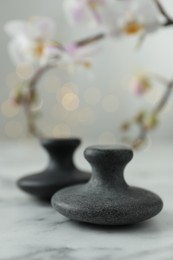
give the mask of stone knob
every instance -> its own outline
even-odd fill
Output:
[[[87,160],[91,165],[92,169],[92,179],[91,184],[93,181],[95,186],[97,183],[103,186],[109,186],[118,189],[122,189],[127,187],[127,185],[124,178],[124,170],[126,166],[131,160],[133,157],[133,153],[131,149],[125,146],[118,146],[114,147],[104,146],[93,146],[95,147],[90,147],[85,150],[84,155]]]
[[[86,149],[84,153],[85,157],[91,165],[92,169],[92,176],[89,183],[66,188],[55,194],[52,199],[52,206],[59,212],[70,219],[94,224],[105,225],[122,225],[133,224],[152,218],[160,212],[163,206],[162,200],[155,194],[149,191],[139,188],[129,186],[124,179],[124,169],[127,164],[133,157],[133,152],[129,147],[123,146],[94,146]]]

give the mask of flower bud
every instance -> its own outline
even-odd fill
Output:
[[[145,120],[144,124],[146,128],[146,129],[150,130],[155,128],[158,124],[158,119],[156,115],[155,114],[151,114],[153,115],[148,116]]]
[[[124,122],[121,126],[121,130],[124,131],[124,132],[129,130],[131,125],[129,122]]]
[[[152,87],[150,79],[147,75],[140,75],[138,76],[131,81],[131,88],[136,95],[142,95],[149,91],[151,88]]]

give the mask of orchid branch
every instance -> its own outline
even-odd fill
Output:
[[[31,106],[33,105],[29,102],[24,102],[23,105],[25,116],[26,116],[28,133],[32,134],[34,136],[38,137],[42,137],[43,135],[36,125],[36,117],[34,111],[33,113]],[[28,84],[28,89],[30,93],[30,96],[34,95],[35,97],[36,95],[36,91],[37,85],[39,81],[46,72],[51,69],[55,67],[55,64],[46,64],[46,65],[37,70],[37,71],[30,80],[30,81]]]
[[[167,84],[166,89],[163,95],[159,101],[156,106],[151,112],[150,114],[151,118],[155,118],[159,117],[160,113],[162,112],[170,97],[173,90],[173,79]],[[138,137],[132,142],[132,146],[135,148],[139,148],[146,140],[148,133],[153,129],[151,128],[147,128],[143,122],[142,121],[139,125],[140,131]]]
[[[83,47],[87,45],[92,44],[99,41],[104,39],[106,37],[105,34],[101,33],[94,36],[90,37],[89,37],[83,40],[76,42],[76,43],[75,45],[79,47]]]
[[[173,20],[168,14],[162,5],[159,0],[154,0],[160,12],[166,19],[166,23],[164,23],[164,27],[165,26],[173,25]]]

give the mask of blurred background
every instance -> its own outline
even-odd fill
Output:
[[[119,141],[121,134],[119,127],[123,121],[130,119],[136,114],[137,110],[153,106],[157,101],[164,90],[164,88],[158,84],[145,98],[135,97],[129,87],[129,82],[131,78],[135,73],[143,71],[151,72],[161,74],[169,79],[173,77],[173,67],[172,50],[173,32],[172,27],[167,29],[161,30],[147,38],[140,50],[136,50],[137,38],[126,38],[109,41],[104,41],[102,50],[93,58],[93,66],[90,70],[81,69],[68,71],[55,69],[47,73],[40,82],[38,88],[41,99],[38,105],[35,109],[41,107],[42,115],[37,124],[48,137],[63,137],[78,136],[84,139],[93,139],[99,143],[105,143]],[[15,107],[10,104],[9,99],[10,94],[21,76],[21,72],[17,70],[11,60],[7,50],[9,39],[4,30],[4,24],[10,20],[19,19],[26,19],[32,16],[47,16],[53,18],[57,25],[57,37],[59,41],[66,43],[82,39],[100,30],[91,26],[85,27],[81,25],[77,27],[70,26],[64,14],[62,6],[62,1],[52,0],[29,0],[31,1],[17,0],[13,1],[7,0],[1,0],[0,19],[0,58],[0,66],[1,70],[0,83],[1,88],[0,95],[0,138],[10,140],[26,138],[26,129],[25,118],[22,110]],[[162,116],[162,122],[159,128],[152,134],[152,138],[157,139],[168,140],[173,138],[173,125],[172,116],[173,110],[172,97]],[[165,0],[164,4],[167,8],[168,12],[173,10],[173,2],[170,0]]]

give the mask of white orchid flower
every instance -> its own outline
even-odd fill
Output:
[[[155,31],[156,30],[161,26],[161,16],[157,7],[154,1],[152,0],[122,0],[120,1],[115,1],[115,15],[113,16],[109,15],[109,17],[107,17],[108,23],[110,22],[111,28],[115,35],[133,35],[142,32],[146,33]]]
[[[66,14],[68,18],[72,24],[77,24],[83,22],[83,21],[87,21],[91,19],[97,23],[102,23],[102,18],[100,14],[100,11],[104,8],[108,1],[109,2],[113,0],[64,0],[64,7]]]
[[[6,24],[5,29],[6,33],[11,37],[11,41],[9,45],[9,51],[13,60],[16,64],[23,63],[35,63],[39,64],[42,63],[42,60],[45,60],[46,49],[50,44],[55,35],[55,26],[52,20],[48,18],[34,18],[27,21],[12,21]]]

